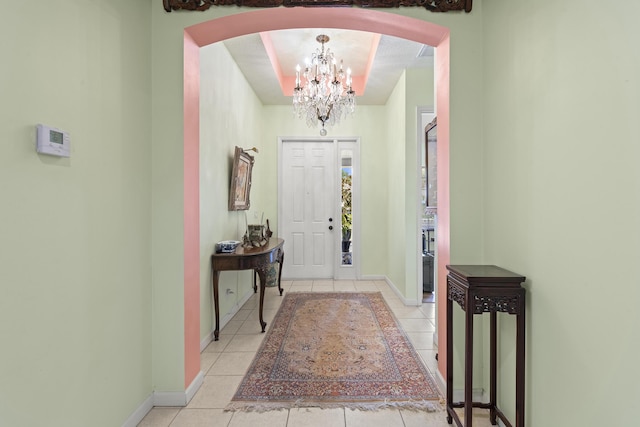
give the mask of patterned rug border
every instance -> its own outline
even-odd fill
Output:
[[[361,402],[327,403],[301,399],[294,402],[231,402],[225,407],[224,412],[233,412],[237,411],[262,413],[262,412],[286,410],[300,408],[339,409],[347,409],[365,411],[376,411],[386,409],[400,409],[414,411],[439,412],[444,411],[444,398],[438,400],[430,401],[425,400],[421,401],[392,401],[368,402]]]
[[[323,409],[338,408],[371,411],[392,408],[430,412],[443,411],[444,401],[432,375],[424,365],[397,318],[387,303],[381,292],[341,292],[335,291],[333,292],[288,292],[284,298],[250,366],[245,374],[230,403],[225,407],[224,411],[265,412],[275,410],[286,410],[294,408],[319,408]],[[245,399],[239,396],[243,387],[248,380],[249,373],[253,371],[255,366],[274,332],[276,323],[285,307],[288,299],[303,296],[324,296],[328,297],[346,295],[354,296],[363,295],[378,297],[405,343],[407,350],[418,364],[429,386],[437,396],[432,399],[413,400],[409,399],[394,399],[388,398],[377,400],[334,399],[330,401],[325,401],[303,398],[282,400],[264,399]]]

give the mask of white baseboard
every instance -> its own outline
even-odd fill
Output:
[[[185,406],[190,402],[202,385],[204,380],[204,373],[200,370],[189,386],[185,391],[186,397],[186,402]]]
[[[434,377],[436,384],[437,385],[442,395],[446,397],[446,382],[445,380],[438,369],[436,369],[435,378]]]
[[[393,282],[387,277],[386,276],[380,280],[385,280],[385,281],[390,287],[394,292],[399,299],[407,306],[418,306],[422,305],[422,301],[418,301],[417,299],[413,299],[405,298],[397,288]]]
[[[382,275],[362,275],[359,280],[371,281],[378,280],[386,280],[386,276]]]
[[[153,394],[148,396],[145,400],[127,419],[122,425],[122,427],[136,427],[153,407]]]
[[[153,407],[183,407],[187,405],[194,396],[203,383],[204,378],[204,374],[201,370],[184,392],[153,392],[127,419],[121,427],[136,427]]]
[[[178,392],[153,392],[153,406],[162,406],[183,407],[187,405],[201,386],[204,379],[204,374],[201,370],[184,392],[176,391]]]
[[[174,392],[159,392],[157,391],[153,393],[153,406],[166,407],[184,407],[187,403],[186,392],[182,392],[178,391]]]

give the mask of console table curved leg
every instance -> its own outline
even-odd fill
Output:
[[[264,334],[267,323],[263,321],[263,306],[264,302],[265,288],[267,276],[267,272],[265,268],[258,268],[255,270],[258,274],[260,285],[260,290],[259,313],[259,319],[262,330]]]
[[[280,295],[281,297],[283,293],[283,290],[281,286],[281,278],[283,265],[284,257],[284,252],[281,250],[279,253],[278,261],[279,265],[278,282],[278,287]]]
[[[253,285],[254,293],[257,293],[257,283],[256,272],[254,269],[253,276]]]
[[[214,300],[215,324],[214,337],[214,341],[218,341],[219,337],[219,289],[218,284],[220,272],[218,271],[212,271],[212,281]]]

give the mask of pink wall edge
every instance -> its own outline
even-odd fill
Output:
[[[437,322],[438,344],[438,370],[446,380],[446,361],[447,357],[446,338],[446,309],[447,305],[446,284],[446,278],[447,274],[446,265],[450,263],[450,199],[449,176],[450,159],[449,154],[450,122],[449,110],[450,106],[450,94],[449,90],[450,72],[450,37],[448,33],[437,49],[438,65],[434,71],[437,90],[436,96],[438,133],[437,142],[437,190],[438,198],[437,202],[438,216],[436,235],[437,235],[437,293],[438,315]]]
[[[237,36],[272,30],[310,27],[339,28],[375,32],[416,41],[436,47],[439,65],[435,72],[437,96],[436,111],[438,119],[438,192],[439,198],[438,221],[438,334],[440,343],[446,334],[446,265],[450,259],[449,232],[449,84],[449,32],[448,28],[414,18],[406,17],[391,13],[355,8],[306,8],[294,7],[250,11],[212,20],[186,28],[184,35],[184,175],[184,285],[185,389],[189,386],[200,370],[200,357],[199,244],[199,47]],[[445,377],[446,346],[439,344],[439,372]]]
[[[184,153],[183,167],[184,179],[184,290],[184,326],[185,390],[189,386],[200,370],[200,257],[199,170],[199,104],[200,82],[199,47],[185,31],[184,40],[184,101],[183,105],[184,141],[183,149]]]

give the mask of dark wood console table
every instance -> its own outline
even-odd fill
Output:
[[[251,269],[257,272],[260,282],[259,319],[263,334],[267,323],[263,321],[263,307],[265,288],[269,266],[275,262],[280,264],[277,284],[281,296],[284,290],[281,287],[281,275],[284,256],[284,252],[283,248],[284,240],[277,238],[271,238],[266,246],[258,248],[244,248],[239,246],[233,253],[215,253],[211,255],[212,282],[214,298],[215,321],[214,340],[217,341],[219,336],[219,291],[218,286],[220,271],[241,270],[246,270]]]
[[[489,408],[491,425],[497,425],[497,417],[508,427],[513,427],[504,414],[497,406],[497,313],[501,312],[516,315],[517,319],[516,336],[516,427],[524,427],[525,389],[525,290],[520,284],[525,281],[525,277],[493,265],[447,265],[448,274],[447,279],[447,358],[446,365],[447,401],[447,422],[451,425],[453,420],[459,427],[463,426],[454,408],[464,408],[464,425],[466,427],[472,427],[472,407]],[[472,402],[473,358],[473,315],[490,312],[490,392],[489,403]],[[453,402],[453,304],[454,300],[465,311],[464,402]]]

